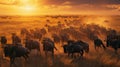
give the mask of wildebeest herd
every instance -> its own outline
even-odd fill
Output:
[[[9,57],[10,59],[10,66],[12,67],[12,64],[16,64],[15,63],[14,61],[16,57],[24,57],[25,59],[26,60],[30,58],[29,56],[29,52],[30,54],[31,50],[36,49],[38,52],[39,55],[39,52],[41,56],[40,46],[42,43],[43,49],[44,53],[45,51],[45,56],[49,56],[48,53],[49,52],[51,52],[53,60],[54,58],[54,48],[55,50],[59,50],[60,49],[56,48],[56,44],[61,44],[61,47],[63,47],[63,51],[69,55],[67,56],[73,57],[74,55],[74,54],[78,53],[80,57],[83,57],[84,52],[88,53],[90,48],[88,43],[86,41],[78,40],[71,39],[67,33],[66,35],[66,32],[63,33],[63,31],[67,31],[68,32],[69,32],[69,28],[68,30],[65,29],[59,33],[59,35],[56,31],[57,35],[56,33],[55,35],[55,30],[53,33],[52,31],[54,30],[50,30],[51,28],[49,28],[49,32],[50,31],[52,32],[52,38],[46,37],[41,37],[47,33],[46,30],[47,29],[42,28],[44,29],[38,29],[32,30],[32,29],[28,31],[28,30],[24,28],[22,29],[21,30],[21,34],[20,36],[19,36],[14,33],[12,33],[12,43],[10,44],[7,43],[7,38],[4,36],[2,36],[0,42],[1,40],[1,44],[4,52],[5,57]],[[117,54],[117,49],[120,48],[120,36],[118,35],[107,35],[105,40],[106,42],[106,46],[104,44],[100,38],[96,37],[93,40],[94,46],[96,51],[96,48],[103,47],[104,50],[108,49],[105,47],[111,46],[113,49],[114,47],[114,49]],[[54,29],[56,30],[58,28]],[[25,44],[25,46],[22,45]],[[48,27],[50,27],[49,25]],[[21,39],[20,37],[21,36]]]

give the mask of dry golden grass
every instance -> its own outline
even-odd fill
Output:
[[[90,40],[89,42],[90,46],[90,52],[87,54],[85,54],[83,59],[77,59],[79,58],[75,59],[69,58],[65,53],[64,55],[63,50],[61,46],[60,45],[56,45],[58,49],[58,51],[55,51],[55,56],[54,63],[51,58],[51,57],[46,58],[43,51],[42,50],[42,45],[41,48],[42,53],[41,57],[40,55],[37,56],[35,52],[37,51],[32,51],[30,55],[30,59],[27,61],[26,61],[22,58],[17,58],[15,61],[15,62],[17,65],[17,67],[120,67],[120,54],[117,55],[115,54],[113,49],[109,48],[108,49],[104,51],[103,49],[100,49],[96,51],[95,52],[93,44]],[[26,28],[29,29],[36,28],[36,27],[40,28],[44,27],[44,26],[47,22],[46,23],[46,19],[50,19],[51,21],[52,22],[48,24],[55,25],[57,24],[55,23],[59,21],[59,20],[64,23],[64,19],[62,18],[55,19],[48,17],[34,17],[30,18],[32,17],[27,18],[23,17],[25,18],[20,17],[20,18],[13,17],[12,19],[1,19],[0,24],[0,36],[3,35],[7,36],[8,40],[8,43],[11,43],[11,39],[10,39],[12,31],[13,32],[17,32],[19,35],[21,27],[22,28]],[[9,67],[9,61],[3,60],[2,57],[2,53],[0,53],[0,67]],[[120,52],[119,50],[118,54]],[[72,20],[71,18],[70,20]],[[15,65],[14,67],[16,67]]]

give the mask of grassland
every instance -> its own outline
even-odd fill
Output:
[[[90,47],[90,52],[88,54],[84,54],[84,58],[82,59],[75,59],[69,58],[65,53],[64,55],[63,50],[61,46],[62,45],[56,44],[58,51],[55,51],[55,57],[54,61],[55,61],[53,64],[51,57],[45,57],[44,52],[42,50],[42,46],[41,44],[41,49],[42,55],[36,55],[36,51],[34,50],[30,53],[30,57],[29,61],[26,61],[22,58],[17,58],[15,61],[15,62],[17,65],[17,67],[120,67],[120,52],[118,49],[118,55],[115,54],[113,49],[111,48],[106,48],[108,49],[104,51],[102,48],[95,51],[93,43],[93,41],[87,38],[84,38],[80,37],[89,43]],[[69,22],[74,23],[74,22],[78,22],[78,24],[96,24],[103,28],[103,27],[108,29],[109,27],[114,29],[118,31],[118,35],[119,34],[120,28],[120,16],[83,16],[67,17],[61,17],[55,18],[52,16],[47,16],[29,17],[23,16],[25,17],[19,16],[11,16],[5,17],[7,16],[1,16],[0,19],[0,36],[4,36],[3,35],[7,36],[8,42],[9,43],[11,43],[11,34],[12,32],[16,32],[19,36],[20,34],[20,29],[24,28],[28,29],[41,28],[45,28],[43,27],[47,24],[51,26],[53,26],[57,25],[58,22],[62,22],[60,23],[64,24],[66,23],[65,20],[69,20]],[[2,57],[2,49],[0,49],[0,65],[1,65],[0,67],[9,67],[9,60],[3,60]],[[103,41],[105,38],[104,34],[104,30],[103,32],[101,32],[100,37]],[[70,25],[76,27],[80,25]],[[102,28],[99,28],[95,30],[98,30]],[[49,22],[47,21],[48,19],[49,21]],[[69,27],[68,25],[67,27]],[[84,32],[83,34],[85,34]],[[48,34],[47,36],[49,36]],[[15,65],[14,67],[16,67]],[[105,45],[105,42],[104,43]]]

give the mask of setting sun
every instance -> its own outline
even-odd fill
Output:
[[[25,6],[19,7],[24,11],[30,11],[30,12],[35,10],[35,7],[33,6],[27,5],[29,6]]]

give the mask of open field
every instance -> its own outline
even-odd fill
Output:
[[[30,53],[30,57],[29,61],[26,61],[22,58],[18,58],[14,61],[17,65],[17,67],[120,67],[120,50],[118,50],[118,55],[115,54],[113,49],[109,47],[108,49],[104,51],[102,48],[95,51],[93,41],[91,36],[97,35],[98,36],[102,39],[104,44],[106,44],[104,41],[106,37],[106,32],[110,29],[108,28],[115,29],[117,32],[117,34],[120,34],[120,16],[36,16],[38,17],[32,16],[1,16],[0,19],[0,36],[7,36],[8,42],[9,43],[11,43],[11,33],[16,32],[20,37],[20,31],[22,28],[31,29],[39,28],[39,29],[43,28],[47,30],[48,30],[48,27],[45,26],[46,24],[52,27],[65,29],[65,32],[69,34],[70,38],[76,40],[82,40],[88,43],[89,43],[90,48],[90,52],[87,54],[85,53],[83,59],[77,59],[79,58],[73,59],[67,56],[67,54],[64,54],[62,49],[61,44],[55,44],[58,49],[58,51],[55,51],[55,56],[54,63],[51,58],[52,57],[48,57],[46,58],[43,51],[42,50],[42,44],[40,45],[42,54],[40,57],[40,55],[36,55],[36,51],[34,50]],[[9,67],[9,61],[1,59],[0,62],[1,67]],[[42,36],[51,37],[52,32],[53,33],[59,33],[59,30],[52,30],[51,28],[51,32],[46,31],[48,33]],[[1,51],[0,56],[2,56],[2,48]],[[60,26],[58,25],[59,23],[60,25]],[[14,67],[16,67],[15,65]],[[91,31],[92,30],[94,31]],[[91,34],[93,35],[90,35]]]

